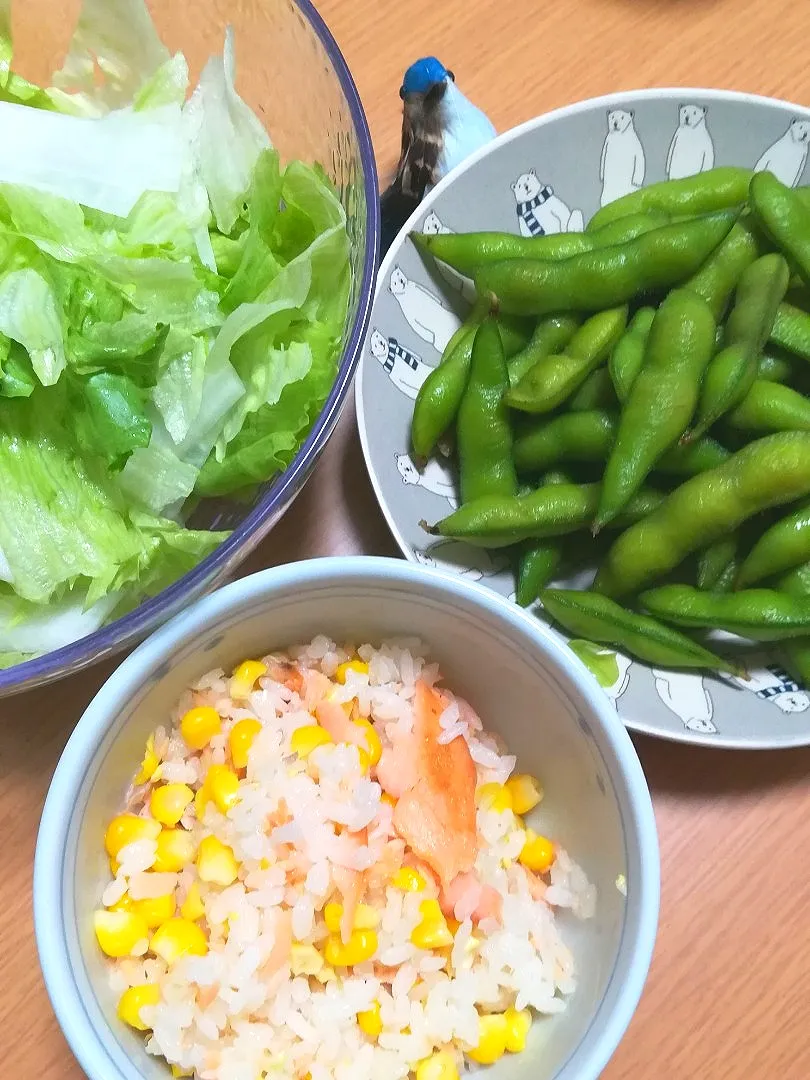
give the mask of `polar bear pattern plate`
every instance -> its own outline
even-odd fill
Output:
[[[374,491],[393,534],[405,557],[488,587],[513,601],[516,582],[509,551],[489,552],[426,534],[419,522],[435,523],[458,505],[457,471],[450,437],[427,463],[416,461],[411,452],[409,432],[415,397],[474,301],[470,280],[423,257],[407,235],[497,230],[530,237],[582,229],[598,208],[648,184],[707,171],[714,166],[735,165],[770,171],[791,186],[810,184],[810,109],[762,98],[713,90],[651,90],[613,95],[550,113],[503,135],[461,166],[431,191],[393,245],[381,266],[369,334],[356,381],[356,404],[361,441]],[[655,669],[594,642],[569,641],[572,650],[593,675],[628,728],[661,737],[706,745],[750,748],[810,745],[810,690],[793,682],[777,651],[726,638],[713,646],[738,657],[747,678],[726,678],[707,673]],[[582,570],[568,585],[586,588],[589,573]]]

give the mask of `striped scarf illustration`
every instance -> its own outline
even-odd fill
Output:
[[[553,194],[552,189],[546,186],[542,188],[538,194],[530,200],[517,203],[517,212],[519,219],[525,222],[532,236],[544,235],[545,231],[537,220],[534,214],[534,210],[545,203]]]

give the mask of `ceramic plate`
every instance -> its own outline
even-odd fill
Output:
[[[356,406],[362,443],[373,486],[391,529],[406,558],[477,580],[514,600],[514,578],[507,556],[470,547],[459,541],[431,538],[420,528],[420,520],[437,521],[458,504],[452,464],[439,457],[419,472],[409,454],[409,425],[416,393],[468,309],[473,287],[447,267],[442,273],[421,258],[407,232],[505,230],[529,235],[580,230],[600,206],[642,185],[727,164],[769,169],[791,186],[809,182],[810,110],[765,98],[712,90],[650,90],[594,99],[545,115],[501,136],[432,190],[393,245],[381,267],[369,335],[356,382]],[[573,647],[595,675],[628,728],[673,740],[730,747],[765,748],[810,744],[810,691],[796,684],[780,666],[776,655],[727,640],[726,649],[743,651],[749,678],[744,680],[652,669],[606,648],[575,642]]]

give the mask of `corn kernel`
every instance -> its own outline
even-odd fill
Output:
[[[434,1053],[417,1064],[415,1071],[416,1080],[459,1080],[459,1074],[454,1056],[450,1051],[445,1050]]]
[[[236,773],[225,765],[214,764],[209,767],[204,784],[218,809],[224,814],[239,800],[239,779]]]
[[[157,854],[152,869],[158,872],[179,872],[195,858],[195,844],[191,834],[183,829],[175,828],[168,828],[162,831],[157,839]]]
[[[488,783],[479,788],[477,795],[479,805],[483,808],[497,813],[501,813],[513,810],[512,795],[506,786],[496,783]]]
[[[206,836],[200,843],[197,858],[197,868],[200,879],[204,882],[227,886],[231,884],[237,879],[239,866],[231,848],[223,843],[214,836]]]
[[[208,944],[205,934],[197,924],[183,918],[175,917],[164,923],[153,935],[150,945],[151,951],[170,965],[183,956],[188,954],[202,956],[208,952]]]
[[[542,787],[534,777],[526,774],[517,774],[507,781],[506,787],[512,797],[512,808],[515,813],[521,815],[528,813],[542,801],[544,792]]]
[[[147,740],[145,751],[140,770],[136,776],[134,781],[136,785],[147,783],[156,777],[160,764],[160,759],[155,751],[154,744],[154,736],[150,735]]]
[[[210,791],[204,782],[197,791],[194,797],[194,805],[195,815],[198,821],[202,821],[207,806],[212,800]]]
[[[504,1014],[488,1014],[479,1017],[479,1040],[477,1048],[467,1051],[468,1057],[480,1064],[491,1065],[500,1059],[506,1051],[507,1031],[507,1023]]]
[[[110,822],[105,835],[105,847],[108,855],[115,859],[122,849],[131,843],[144,839],[157,839],[161,829],[160,822],[137,816],[130,813],[126,813],[117,816]]]
[[[537,873],[546,873],[554,863],[556,856],[555,846],[552,841],[545,837],[538,835],[529,828],[526,832],[526,841],[519,856],[519,862],[528,869]]]
[[[396,807],[397,801],[393,796],[386,792],[383,792],[381,796],[381,802],[389,805],[392,807]]]
[[[380,1014],[380,1002],[374,1001],[369,1009],[358,1012],[357,1017],[358,1025],[362,1031],[372,1039],[376,1039],[382,1031],[383,1026]]]
[[[361,660],[352,660],[339,665],[336,671],[336,680],[341,684],[345,684],[347,680],[347,672],[352,671],[362,675],[367,675],[369,671],[369,665]]]
[[[411,933],[411,942],[418,947],[424,949],[434,949],[452,945],[454,940],[437,900],[433,899],[428,899],[421,902],[420,909],[421,920]]]
[[[369,905],[360,902],[355,910],[352,930],[369,930],[374,929],[379,925],[380,916],[377,910]],[[324,916],[327,929],[333,933],[339,933],[344,912],[343,904],[331,902],[324,906]]]
[[[332,742],[331,735],[318,725],[308,725],[295,730],[291,737],[291,751],[302,758],[306,758],[318,747]]]
[[[174,1078],[190,1078],[194,1076],[194,1071],[184,1069],[179,1066],[172,1064],[170,1068],[171,1070],[171,1076]]]
[[[174,826],[179,822],[188,806],[194,800],[194,793],[188,785],[180,783],[169,783],[153,789],[150,799],[150,810],[154,818],[163,825]]]
[[[198,882],[193,882],[189,888],[185,900],[181,906],[180,911],[182,917],[187,920],[194,922],[203,917],[205,913],[205,909],[201,899]]]
[[[507,1027],[506,1050],[512,1053],[520,1053],[525,1049],[528,1035],[533,1021],[529,1010],[518,1010],[511,1007],[506,1010],[504,1015]]]
[[[151,984],[144,984],[131,987],[122,994],[118,1004],[117,1011],[119,1018],[132,1027],[140,1031],[149,1030],[149,1026],[140,1018],[140,1009],[144,1006],[152,1006],[158,1004],[160,1000],[160,991],[157,985]]]
[[[368,774],[371,766],[371,759],[369,753],[362,747],[357,746],[357,749],[361,772],[364,776]]]
[[[249,660],[244,662],[237,667],[233,673],[229,688],[231,697],[235,699],[246,699],[253,690],[257,680],[267,672],[267,666],[261,662]]]
[[[354,930],[348,942],[344,944],[340,936],[333,933],[327,940],[325,947],[324,954],[326,961],[331,967],[346,967],[360,964],[372,958],[377,949],[377,933],[373,930]]]
[[[251,718],[245,718],[234,725],[229,734],[229,746],[232,762],[235,768],[240,769],[247,767],[249,752],[256,737],[262,731],[262,726],[258,720]]]
[[[324,960],[317,948],[313,945],[294,942],[291,947],[291,972],[293,976],[316,976],[324,968]]]
[[[380,739],[372,722],[366,718],[361,718],[355,721],[355,725],[363,729],[365,735],[366,749],[369,759],[369,763],[371,767],[376,766],[380,760],[382,753],[382,744]]]
[[[133,902],[128,891],[120,897],[118,901],[111,905],[108,905],[110,911],[130,911],[133,907]]]
[[[142,943],[148,940],[148,926],[141,916],[130,910],[109,911],[99,910],[94,913],[94,928],[98,942],[103,952],[110,957],[117,958],[133,955],[133,951]]]
[[[393,887],[406,892],[419,892],[424,891],[427,885],[426,879],[419,871],[409,866],[403,866],[392,876],[391,883]]]
[[[181,735],[188,746],[193,750],[199,751],[209,745],[211,739],[220,734],[222,728],[220,715],[216,709],[210,706],[198,706],[190,709],[182,716],[180,727]]]
[[[155,929],[174,916],[176,909],[176,900],[173,892],[159,897],[149,898],[132,902],[132,910],[142,917],[150,929]]]

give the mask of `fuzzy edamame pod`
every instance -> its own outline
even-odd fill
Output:
[[[770,172],[764,171],[755,174],[751,180],[749,190],[749,201],[752,212],[765,231],[798,270],[805,283],[810,284],[810,209],[792,188],[787,187]]]
[[[536,472],[566,461],[602,461],[610,451],[617,427],[616,415],[600,410],[588,411],[563,413],[516,437],[513,449],[515,464],[519,472]]]
[[[504,398],[508,377],[502,341],[497,326],[492,318],[487,318],[475,332],[468,381],[459,407],[456,428],[459,463],[461,499],[465,502],[487,495],[516,495],[517,481],[512,455],[512,433]]]
[[[752,174],[751,170],[734,167],[718,167],[686,178],[664,181],[648,185],[615,200],[596,212],[588,224],[586,232],[594,231],[630,213],[645,212],[660,212],[675,216],[696,215],[731,207],[740,206],[746,201]]]
[[[781,647],[786,665],[791,674],[806,686],[810,686],[810,635],[785,640]],[[791,595],[810,599],[810,561],[790,572],[779,580],[779,588]]]
[[[729,301],[743,273],[759,254],[759,242],[751,223],[742,217],[735,224],[723,241],[685,285],[704,299],[709,305],[718,324],[725,312]]]
[[[651,307],[642,307],[635,314],[628,327],[615,347],[608,361],[609,371],[616,395],[622,404],[626,401],[631,387],[643,365],[646,344],[655,315],[655,309]]]
[[[677,443],[688,426],[698,401],[701,380],[714,350],[715,322],[708,304],[700,297],[685,288],[671,291],[657,311],[648,336],[642,368],[633,383],[623,408],[615,441],[606,464],[599,507],[594,523],[594,534],[616,517],[666,451]]]
[[[516,600],[519,606],[527,607],[536,601],[539,591],[551,581],[562,563],[563,551],[562,538],[528,539],[522,546],[518,558],[516,589]],[[570,483],[569,479],[562,473],[555,472],[546,474],[541,486],[553,484]]]
[[[563,350],[578,329],[582,321],[580,317],[570,312],[559,315],[550,315],[539,321],[528,343],[508,361],[509,386],[515,386],[534,365],[546,356]]]
[[[785,572],[810,560],[810,502],[804,502],[800,507],[768,528],[756,542],[743,561],[737,575],[736,582],[737,588],[746,588],[762,580]]]
[[[465,233],[411,234],[411,239],[419,250],[450,266],[463,275],[471,276],[481,266],[507,259],[520,259],[524,258],[557,260],[627,241],[670,222],[669,216],[660,212],[634,214],[594,232],[569,232],[527,237],[505,232],[491,231]]]
[[[721,465],[688,480],[666,497],[661,505],[643,520],[631,526],[615,540],[597,575],[595,587],[608,595],[619,596],[644,588],[680,564],[686,556],[707,546],[736,528],[744,521],[769,507],[783,505],[810,495],[810,432],[790,432],[768,436],[750,443]]]
[[[718,583],[725,580],[729,573],[729,568],[736,565],[735,561],[738,547],[738,540],[736,532],[726,537],[722,537],[701,552],[698,560],[697,577],[697,587],[702,591],[726,591],[717,589]],[[729,588],[733,582],[733,579],[729,583]]]
[[[792,431],[810,431],[810,399],[798,391],[778,383],[757,379],[740,404],[726,416],[725,421],[733,430],[761,434]]]
[[[623,244],[581,254],[556,262],[548,260],[507,260],[482,267],[474,278],[479,295],[494,294],[503,311],[520,315],[537,315],[565,311],[603,311],[626,303],[638,295],[653,290],[673,287],[693,275],[732,228],[737,216],[734,211],[721,211],[702,217],[676,222],[640,236]]]
[[[758,641],[778,640],[806,635],[810,630],[810,598],[797,596],[771,589],[750,589],[727,593],[705,592],[688,585],[663,585],[644,592],[639,597],[640,604],[655,617],[678,626],[696,629],[719,629]]]
[[[731,456],[731,452],[711,437],[705,437],[690,444],[674,446],[667,451],[655,465],[655,471],[669,475],[690,477],[719,466]]]
[[[540,592],[540,599],[547,613],[568,632],[575,636],[608,645],[657,667],[694,668],[732,672],[736,670],[732,663],[704,648],[687,636],[646,615],[630,612],[605,596],[589,591],[554,589],[545,589]]]
[[[529,539],[558,536],[584,529],[592,519],[598,504],[600,484],[562,484],[542,487],[528,495],[511,497],[491,496],[466,503],[435,525],[420,522],[421,527],[430,534],[463,540],[475,546],[496,549],[510,546]],[[662,497],[658,492],[644,491],[630,501],[623,516],[625,522],[642,519],[661,503]]]
[[[744,270],[737,287],[734,305],[726,324],[723,347],[710,361],[703,380],[695,422],[687,437],[690,441],[704,433],[718,418],[741,402],[757,378],[760,354],[771,333],[778,308],[787,291],[790,275],[788,264],[781,255],[773,253],[759,257]]]
[[[810,314],[784,301],[779,307],[770,336],[770,341],[805,360],[810,361]]]
[[[572,336],[564,353],[552,354],[538,361],[506,395],[507,405],[524,412],[539,414],[550,412],[569,398],[607,357],[625,328],[628,308],[621,307],[600,312],[590,317]]]

